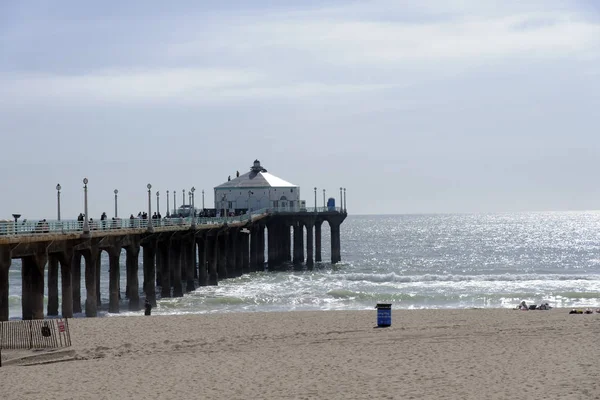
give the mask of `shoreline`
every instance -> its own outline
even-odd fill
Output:
[[[57,352],[3,351],[3,398],[16,399],[36,397],[69,398],[178,398],[182,396],[221,399],[329,398],[334,399],[393,398],[439,398],[462,399],[501,398],[564,398],[600,392],[600,384],[594,379],[600,371],[597,361],[600,351],[594,343],[600,331],[600,314],[568,315],[569,308],[525,312],[509,309],[392,309],[392,327],[376,329],[377,311],[306,311],[160,315],[119,318],[75,318],[70,320],[72,347]],[[27,355],[29,366],[17,365]]]
[[[245,314],[295,313],[300,312],[312,313],[331,312],[372,312],[376,313],[376,306],[370,308],[354,309],[307,309],[285,310],[278,309],[266,310],[241,310],[223,311],[223,310],[204,312],[199,312],[185,311],[166,314],[167,313],[156,313],[156,308],[153,308],[151,317],[197,316],[220,315]],[[593,314],[597,314],[598,307],[585,305],[586,306],[568,307],[553,307],[549,310],[536,309],[532,310],[521,310],[517,308],[517,305],[511,308],[507,307],[465,307],[461,308],[455,307],[410,308],[394,308],[394,304],[392,304],[392,312],[441,311],[469,311],[467,310],[510,311],[555,312],[562,310],[568,312],[572,310],[577,310],[584,311],[588,309],[592,311]],[[125,310],[118,313],[112,313],[108,312],[108,307],[98,309],[97,317],[87,317],[84,312],[74,314],[70,320],[75,319],[90,319],[123,318],[145,316],[143,308],[137,311],[131,311]],[[56,319],[63,318],[61,314],[54,316],[45,315],[44,319]],[[9,321],[22,321],[21,316],[9,317]]]

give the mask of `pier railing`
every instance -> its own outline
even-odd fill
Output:
[[[147,229],[150,223],[155,228],[190,229],[194,224],[198,227],[209,225],[221,225],[235,223],[249,222],[254,218],[267,214],[304,213],[309,214],[339,212],[346,211],[338,207],[296,207],[278,207],[264,208],[240,215],[234,216],[206,217],[160,218],[162,219],[120,218],[101,220],[89,220],[88,224],[90,231],[107,231],[129,229]],[[5,220],[0,222],[0,236],[23,236],[45,234],[55,234],[84,233],[84,222],[75,220],[33,220],[13,221]]]

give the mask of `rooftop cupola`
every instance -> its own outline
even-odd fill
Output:
[[[256,173],[261,172],[267,172],[267,170],[262,167],[259,160],[257,158],[254,162],[252,168],[251,166],[251,171]]]

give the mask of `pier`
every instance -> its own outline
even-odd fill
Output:
[[[59,315],[58,277],[60,273],[61,291],[61,316],[68,318],[83,311],[87,317],[97,317],[100,300],[100,255],[104,250],[109,256],[109,313],[119,313],[122,293],[128,300],[128,309],[135,312],[141,309],[140,294],[156,307],[157,287],[161,298],[180,297],[203,286],[216,285],[221,280],[256,271],[273,270],[287,263],[312,268],[316,262],[322,262],[322,229],[324,222],[330,226],[331,263],[341,262],[340,245],[340,227],[347,215],[345,200],[340,189],[340,206],[306,207],[304,201],[271,201],[272,206],[252,211],[252,198],[248,195],[245,213],[234,215],[226,209],[218,217],[200,217],[192,215],[185,217],[152,219],[149,201],[148,219],[116,219],[89,223],[87,216],[82,220],[29,221],[25,223],[5,222],[0,225],[0,321],[9,320],[9,271],[13,259],[22,259],[22,319],[27,320]],[[87,295],[82,307],[81,291],[82,273]],[[125,271],[120,268],[120,259],[123,248],[126,255]],[[143,271],[143,282],[138,281],[140,251]],[[119,287],[121,273],[126,273],[126,288]],[[44,313],[45,284],[48,290],[47,309]],[[45,267],[49,281],[44,282]],[[221,199],[228,206],[233,202]],[[237,183],[244,184],[243,175]],[[240,211],[240,203],[234,209]],[[148,190],[150,201],[150,184]]]

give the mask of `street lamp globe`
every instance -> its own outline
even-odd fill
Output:
[[[59,184],[56,185],[56,190],[59,191],[61,190],[61,185]]]
[[[149,184],[147,184],[147,188],[149,191],[152,187],[152,186],[149,182]]]
[[[88,184],[88,180],[89,179],[85,178],[84,177],[83,182],[86,186]]]
[[[116,188],[114,191],[115,196],[116,195],[118,194],[118,190]]]

